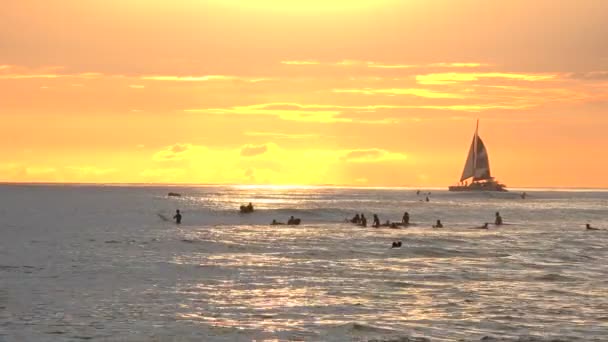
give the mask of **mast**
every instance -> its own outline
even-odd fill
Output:
[[[474,138],[474,144],[473,142],[474,150],[473,152],[474,154],[473,170],[474,176],[477,169],[478,147],[478,143],[479,137],[478,133],[479,123],[479,119],[477,119],[476,126],[476,128]]]

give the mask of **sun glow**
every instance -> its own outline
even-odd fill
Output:
[[[266,11],[282,11],[287,12],[300,11],[342,11],[363,10],[385,6],[398,1],[394,0],[306,0],[220,0],[216,0],[218,5]]]

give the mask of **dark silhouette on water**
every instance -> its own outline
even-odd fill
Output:
[[[402,218],[402,224],[405,226],[409,225],[409,223],[410,217],[408,212],[405,212]]]
[[[600,230],[599,228],[591,227],[591,226],[588,222],[586,225],[586,230]]]
[[[380,227],[381,224],[380,223],[379,216],[378,218],[377,214],[374,214],[373,217],[373,225],[371,226],[378,228],[376,227]]]
[[[251,202],[249,204],[245,206],[246,205],[241,205],[240,208],[240,212],[243,213],[252,213],[254,210],[254,208]]]
[[[273,220],[271,224],[272,225],[284,225],[284,224],[283,222],[279,222],[274,219]]]
[[[367,227],[367,220],[364,215],[365,214],[361,214],[360,225],[364,227]]]
[[[495,222],[494,224],[498,226],[503,224],[503,220],[502,217],[501,217],[499,212],[496,212],[495,217]]]
[[[181,197],[181,194],[173,192],[169,192],[168,195],[170,197]]]
[[[179,209],[175,211],[177,212],[176,213],[173,217],[175,220],[176,224],[181,224],[182,216]]]
[[[393,242],[392,243],[392,247],[390,248],[398,248],[402,247],[402,242],[400,241],[395,241]]]
[[[489,224],[490,223],[486,222],[481,226],[473,228],[471,229],[489,229]]]
[[[299,225],[301,223],[301,219],[297,218],[296,218],[293,216],[291,216],[288,221],[287,224],[290,225]]]
[[[435,225],[432,226],[432,228],[443,228],[443,226],[440,220],[437,220]]]

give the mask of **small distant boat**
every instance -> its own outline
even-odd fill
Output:
[[[170,197],[181,197],[181,194],[173,192],[169,192],[168,195]]]
[[[464,168],[460,181],[461,185],[450,186],[448,191],[499,191],[503,192],[508,191],[505,185],[500,183],[491,176],[488,152],[483,142],[478,134],[479,120],[477,120],[477,124],[474,136]],[[470,179],[470,185],[468,182]]]

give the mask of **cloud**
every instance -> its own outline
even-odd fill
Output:
[[[426,64],[414,64],[394,63],[390,63],[374,61],[369,61],[349,59],[345,59],[337,62],[323,62],[303,60],[283,61],[280,63],[288,65],[321,65],[343,67],[361,67],[377,69],[400,69],[433,68],[476,68],[491,65],[489,64],[474,62],[442,62]]]
[[[567,74],[567,77],[572,79],[583,80],[608,80],[608,71],[593,71],[591,72],[585,72],[573,73]]]
[[[369,95],[408,95],[427,98],[463,98],[464,96],[459,94],[443,92],[438,92],[433,90],[417,88],[395,88],[383,89],[365,88],[360,89],[332,89],[333,92],[338,93],[351,93]]]
[[[14,80],[31,79],[51,79],[66,78],[89,79],[96,79],[108,76],[97,72],[71,73],[62,73],[63,67],[45,67],[34,69],[19,66],[9,65],[2,65],[0,68],[0,79],[10,79]],[[114,77],[122,77],[118,75],[113,76]]]
[[[238,81],[254,83],[272,80],[272,78],[262,77],[247,77],[228,75],[132,75],[128,76],[117,74],[107,74],[96,72],[68,73],[64,72],[64,67],[45,67],[33,69],[20,66],[8,65],[0,65],[0,79],[11,79],[15,80],[24,79],[59,79],[63,78],[86,79],[121,78],[144,81],[186,82],[234,81]],[[144,88],[144,85],[134,84],[128,86],[135,89]]]
[[[331,106],[316,106],[302,105],[290,103],[268,103],[266,104],[261,104],[245,106],[237,106],[225,108],[193,109],[186,109],[185,112],[195,112],[220,115],[222,114],[245,115],[259,115],[276,116],[283,120],[326,123],[341,122],[350,122],[350,119],[340,118],[341,111]]]
[[[163,81],[186,82],[199,82],[219,80],[235,80],[240,78],[235,76],[217,75],[190,76],[163,75],[152,75],[148,76],[140,76],[139,78],[142,80]]]
[[[189,144],[174,144],[176,145],[169,146],[162,150],[158,152],[153,156],[153,160],[160,162],[169,162],[180,161],[185,160],[188,156],[189,152],[194,149],[193,145]]]
[[[316,134],[299,134],[291,133],[269,132],[264,132],[251,131],[243,133],[247,136],[271,137],[278,138],[293,139],[297,139],[314,138],[319,136]]]
[[[472,62],[466,63],[461,63],[455,62],[457,63],[451,62],[453,63],[439,62],[441,63],[436,63],[428,64],[427,66],[431,67],[452,68],[476,68],[485,66],[489,66],[491,64],[479,63]]]
[[[492,72],[484,73],[460,73],[452,72],[450,73],[434,73],[423,75],[417,75],[416,80],[418,84],[431,85],[443,85],[464,82],[471,82],[478,81],[481,79],[504,79],[524,81],[542,81],[555,79],[558,76],[554,74],[533,74],[511,73]]]
[[[343,160],[348,162],[363,163],[375,162],[393,160],[406,160],[407,156],[403,154],[399,153],[391,152],[381,149],[377,149],[364,149],[354,150],[343,152],[345,153],[342,157]]]
[[[265,153],[269,150],[267,145],[246,145],[241,148],[240,155],[246,157],[250,157],[260,155]]]
[[[281,61],[281,64],[290,65],[317,65],[321,64],[320,62],[312,60],[293,60],[289,61]]]

